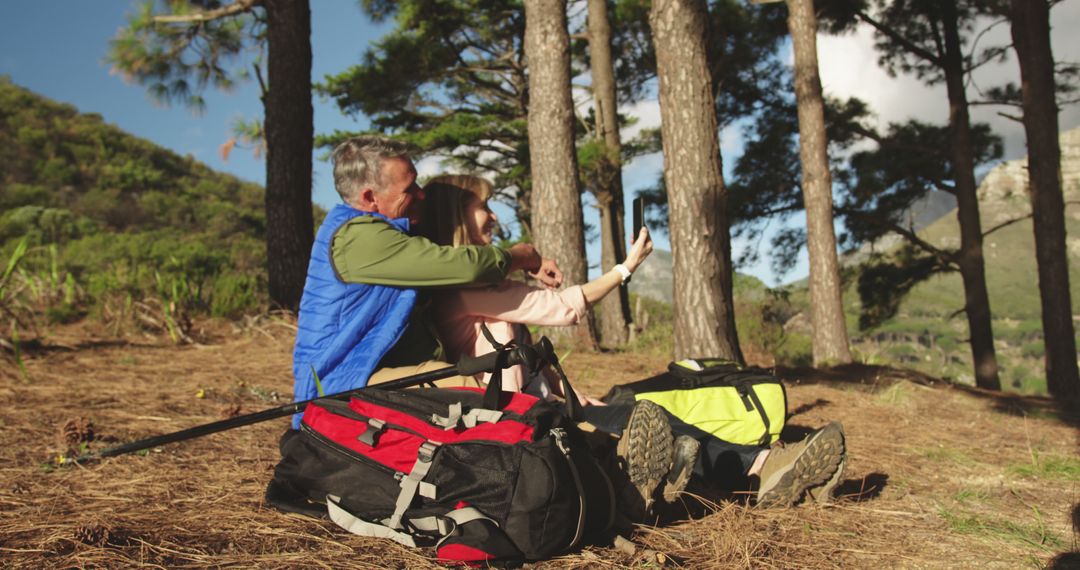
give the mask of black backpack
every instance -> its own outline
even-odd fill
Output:
[[[565,410],[526,394],[501,392],[501,375],[496,372],[487,390],[426,388],[395,391],[365,389],[347,401],[323,399],[306,406],[300,430],[287,433],[281,441],[282,458],[267,491],[267,502],[284,511],[329,518],[356,535],[387,537],[407,546],[434,546],[439,561],[471,564],[545,559],[594,541],[606,540],[614,522],[614,495],[610,481],[599,467],[570,416],[581,412],[571,387],[564,381],[567,405]]]

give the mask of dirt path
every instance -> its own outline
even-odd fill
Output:
[[[283,419],[84,467],[52,469],[48,460],[65,450],[63,427],[72,441],[88,430],[76,417],[92,422],[96,448],[261,409],[286,401],[291,390],[289,329],[273,325],[223,337],[222,343],[204,347],[173,347],[150,341],[129,344],[78,337],[53,339],[68,346],[36,354],[27,361],[30,383],[8,369],[0,378],[0,559],[3,566],[37,568],[100,566],[334,568],[432,567],[425,551],[411,551],[388,542],[351,536],[324,522],[283,515],[263,505],[262,494],[278,456],[276,441],[288,423]],[[719,502],[711,513],[639,532],[637,540],[685,567],[842,568],[1041,567],[1058,552],[1077,549],[1069,512],[1080,499],[1080,472],[1076,428],[1058,420],[1044,400],[994,397],[943,385],[925,386],[877,369],[853,369],[826,376],[816,373],[790,374],[791,435],[838,420],[846,427],[850,457],[842,499],[832,506],[757,511],[736,500]],[[567,361],[568,373],[584,391],[600,395],[609,385],[642,377],[666,365],[660,355],[573,353]],[[645,567],[656,563],[608,549],[591,548],[581,553],[534,565],[538,568],[593,567]]]

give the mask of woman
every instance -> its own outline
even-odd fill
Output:
[[[508,280],[493,287],[449,290],[440,293],[435,302],[435,321],[449,359],[453,361],[463,355],[485,354],[495,349],[481,333],[481,325],[487,325],[496,341],[502,343],[513,339],[528,342],[526,325],[549,326],[576,325],[586,314],[587,307],[594,304],[625,282],[651,252],[654,244],[644,227],[624,261],[601,276],[585,284],[556,291],[531,286],[520,281]],[[482,178],[465,175],[448,175],[434,178],[425,187],[428,237],[441,245],[491,245],[497,226],[497,218],[487,204],[492,194],[492,185]],[[505,390],[524,391],[546,398],[552,394],[561,395],[561,389],[553,377],[529,379],[520,365],[503,371],[503,385]],[[584,403],[599,404],[596,400],[580,395]],[[485,374],[485,384],[491,374]]]

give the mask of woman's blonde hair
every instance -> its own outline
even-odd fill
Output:
[[[435,243],[455,246],[470,245],[465,215],[465,205],[468,199],[474,196],[482,202],[486,202],[493,194],[493,184],[486,179],[472,175],[441,175],[430,179],[424,188],[426,213],[425,218],[425,235]]]

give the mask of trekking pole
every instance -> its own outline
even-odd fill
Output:
[[[65,458],[60,464],[75,464],[87,461],[131,453],[171,443],[182,441],[295,414],[303,411],[310,402],[323,399],[338,399],[347,397],[369,387],[358,388],[303,401],[290,403],[282,406],[189,428],[171,433],[139,440],[70,458]],[[509,345],[502,349],[476,357],[462,357],[456,365],[441,369],[422,373],[370,386],[376,389],[402,389],[457,375],[470,376],[483,372],[491,372],[519,364],[532,371],[548,362],[552,356],[551,343],[545,338],[533,345]]]

